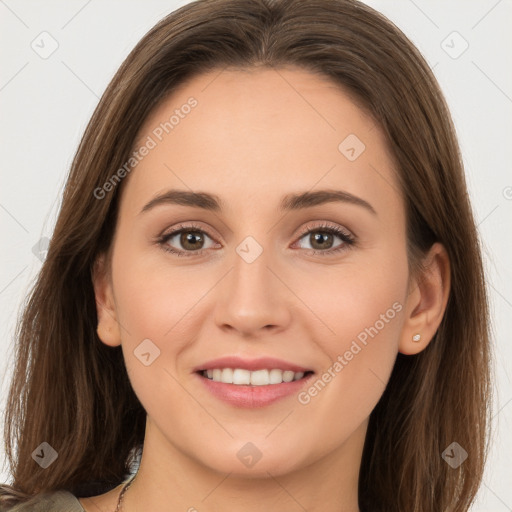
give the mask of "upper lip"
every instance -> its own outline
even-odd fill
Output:
[[[236,356],[227,356],[205,362],[193,369],[195,372],[210,369],[229,368],[236,369],[234,368],[245,369],[251,371],[266,369],[280,369],[286,371],[303,372],[312,371],[312,370],[290,362],[270,357],[262,357],[254,359],[246,359]]]

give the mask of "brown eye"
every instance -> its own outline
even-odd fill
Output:
[[[354,239],[349,233],[336,226],[331,226],[323,226],[307,227],[298,241],[305,240],[309,247],[302,245],[302,248],[312,250],[314,254],[328,255],[347,248],[354,244]],[[334,239],[338,238],[341,242],[336,243]]]
[[[328,249],[332,248],[334,235],[330,233],[324,232],[317,232],[309,234],[309,242],[313,249]]]
[[[187,250],[194,250],[203,249],[202,245],[205,241],[203,236],[200,232],[196,231],[185,231],[180,234],[179,240],[182,247]]]
[[[180,225],[179,228],[161,236],[158,241],[163,248],[167,251],[182,256],[194,256],[209,248],[213,247],[215,243],[211,237],[203,230],[193,226],[186,226]]]

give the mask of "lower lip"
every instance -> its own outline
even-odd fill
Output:
[[[292,382],[260,386],[240,385],[222,383],[211,380],[196,373],[197,376],[214,396],[234,406],[244,408],[255,408],[267,406],[281,399],[297,394],[305,384],[315,374],[311,373],[301,379]]]

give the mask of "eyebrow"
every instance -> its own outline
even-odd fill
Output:
[[[316,206],[328,203],[339,202],[356,205],[364,208],[373,214],[377,215],[376,211],[370,203],[359,197],[344,191],[328,189],[311,192],[306,192],[295,194],[288,194],[283,197],[279,209],[281,211],[288,211],[299,210]],[[142,209],[140,213],[146,212],[159,205],[174,204],[199,208],[215,212],[221,212],[223,209],[223,202],[217,195],[205,192],[196,192],[172,189],[160,194],[148,202]]]

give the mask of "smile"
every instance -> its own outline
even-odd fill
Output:
[[[216,382],[238,385],[263,386],[274,385],[296,381],[303,379],[304,375],[313,372],[295,372],[290,370],[272,369],[263,369],[254,371],[238,368],[217,368],[200,371],[202,376]]]
[[[314,374],[314,371],[296,372],[289,370],[284,371],[279,369],[262,369],[253,371],[237,368],[216,368],[205,370],[196,371],[195,375],[209,395],[235,408],[261,408],[285,399],[297,396]]]

